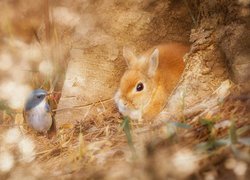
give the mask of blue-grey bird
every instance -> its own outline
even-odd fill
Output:
[[[52,118],[49,104],[48,103],[46,97],[48,95],[47,91],[46,91],[42,89],[37,89],[33,91],[32,92],[29,96],[25,104],[24,111],[24,117],[31,128],[39,132],[43,133],[47,133],[47,131],[51,128],[52,122]]]

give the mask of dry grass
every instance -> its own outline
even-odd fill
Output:
[[[31,163],[25,165],[23,171],[29,174],[26,168],[33,168],[30,164],[34,164],[44,170],[36,176],[40,177],[68,179],[128,179],[132,178],[145,179],[165,179],[165,177],[181,179],[201,179],[211,177],[224,179],[228,178],[228,174],[234,178],[243,178],[249,175],[248,159],[241,154],[249,153],[249,148],[245,145],[237,143],[237,152],[232,151],[230,143],[230,135],[229,130],[232,126],[230,117],[235,117],[240,116],[240,118],[234,118],[235,125],[238,133],[237,137],[248,137],[250,132],[249,112],[245,107],[249,106],[248,102],[236,95],[231,95],[221,107],[219,112],[215,116],[208,119],[205,116],[198,121],[187,120],[181,124],[170,123],[164,124],[133,123],[130,130],[132,134],[136,156],[133,156],[133,152],[129,147],[125,133],[121,129],[121,124],[122,120],[116,109],[112,107],[109,103],[105,104],[105,110],[99,114],[92,114],[97,107],[92,106],[90,110],[84,119],[74,124],[69,124],[58,131],[56,136],[51,139],[49,139],[32,131],[25,132],[24,135],[32,139],[36,147],[36,159]],[[229,138],[228,144],[219,144],[219,140]],[[237,170],[238,165],[243,169]],[[171,127],[173,133],[169,134]],[[230,123],[224,123],[230,121]]]

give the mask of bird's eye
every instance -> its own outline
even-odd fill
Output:
[[[144,87],[143,83],[138,83],[136,87],[137,92],[138,91],[142,91],[144,88]]]
[[[44,96],[42,95],[38,95],[37,98],[40,99]]]

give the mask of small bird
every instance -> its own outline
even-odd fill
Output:
[[[49,94],[45,90],[41,89],[37,89],[33,91],[32,92],[29,96],[25,104],[24,111],[24,117],[30,127],[40,133],[44,133],[47,134],[47,133],[50,129],[52,125],[53,120],[52,119],[50,107],[46,99],[46,98]]]

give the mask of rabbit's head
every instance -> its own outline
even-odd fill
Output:
[[[136,57],[132,51],[128,48],[123,48],[123,55],[126,61],[128,68],[122,77],[120,82],[120,86],[118,90],[115,95],[115,101],[117,105],[119,110],[124,116],[128,116],[132,119],[140,119],[143,115],[143,111],[150,101],[157,87],[158,82],[154,75],[156,75],[159,62],[159,49],[154,49],[152,53],[148,56]]]

